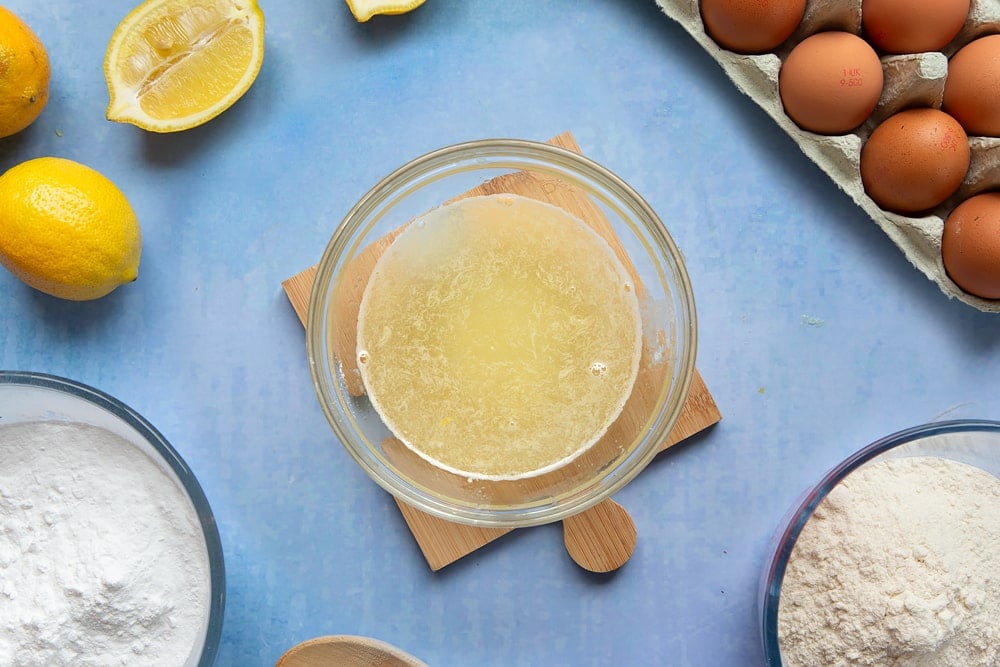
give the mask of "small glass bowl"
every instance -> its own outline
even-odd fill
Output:
[[[225,575],[222,547],[215,519],[204,493],[192,471],[169,443],[147,420],[118,400],[96,389],[71,380],[51,375],[19,371],[0,371],[0,424],[41,421],[62,421],[83,423],[102,428],[126,440],[150,458],[183,490],[199,520],[204,538],[204,546],[209,566],[209,600],[199,638],[189,655],[186,667],[209,667],[214,663],[220,640],[223,621],[225,594]]]
[[[766,568],[761,579],[758,596],[763,648],[766,664],[770,667],[783,666],[778,635],[778,616],[782,581],[796,541],[814,511],[840,482],[857,469],[869,464],[894,458],[921,456],[942,457],[977,467],[1000,478],[1000,422],[984,420],[956,420],[931,423],[898,432],[881,439],[856,452],[826,473],[818,484],[806,492],[784,517],[769,549]]]
[[[318,265],[307,318],[307,348],[313,380],[321,405],[339,441],[372,479],[398,499],[422,511],[453,522],[492,527],[519,527],[556,521],[586,509],[614,493],[640,472],[659,450],[680,414],[693,375],[696,349],[696,319],[693,295],[681,254],[653,209],[619,177],[582,155],[553,145],[520,140],[499,139],[469,142],[439,149],[409,162],[380,181],[350,211],[334,233]],[[589,223],[602,219],[631,265],[643,318],[643,354],[636,386],[623,412],[601,440],[557,470],[519,480],[468,479],[427,463],[394,437],[367,400],[356,365],[357,312],[374,259],[391,242],[392,234],[420,215],[475,189],[477,194],[518,194],[565,206],[567,201],[586,210]]]

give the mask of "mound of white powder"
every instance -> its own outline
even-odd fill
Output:
[[[806,524],[792,552],[782,584],[778,620],[779,641],[785,666],[988,667],[1000,665],[1000,479],[974,467],[935,456],[887,460],[867,465],[852,473],[829,494]]]
[[[185,664],[206,623],[210,592],[209,567],[198,517],[180,488],[145,454],[117,435],[91,425],[56,422],[32,422],[0,426],[0,665],[22,667],[141,665],[179,667]]]

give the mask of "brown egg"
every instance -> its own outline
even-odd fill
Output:
[[[970,158],[970,148],[967,136],[957,121],[947,114],[935,109],[922,108],[902,111],[888,118],[875,128],[862,149],[860,159],[860,172],[866,192],[882,209],[905,214],[923,213],[942,203],[959,188],[968,170]]]
[[[869,42],[884,52],[898,54],[938,51],[956,37],[966,21],[970,7],[970,0],[862,0],[862,26]]]
[[[942,108],[958,120],[969,135],[980,136],[1000,137],[1000,33],[973,40],[955,53],[949,61]]]
[[[883,83],[883,73],[880,61],[874,50],[861,38],[851,33],[838,31],[827,31],[810,36],[794,47],[782,65],[779,75],[779,94],[786,113],[800,128],[817,133],[830,135],[847,133],[859,126],[873,111],[881,94]]]
[[[987,299],[1000,299],[1000,192],[991,192],[971,197],[953,210],[944,223],[941,248],[943,264],[950,278],[965,292]]]
[[[801,21],[805,10],[806,0],[700,0],[701,17],[707,34],[723,48],[742,54],[758,54],[767,52],[777,47],[790,37]]]

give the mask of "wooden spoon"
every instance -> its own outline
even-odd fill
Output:
[[[382,641],[366,637],[346,635],[335,635],[315,638],[301,643],[288,650],[276,663],[276,667],[428,667],[425,663],[395,647]]]
[[[637,540],[637,530],[631,517],[623,507],[608,497],[593,507],[563,520],[564,541],[566,549],[574,561],[581,567],[592,572],[605,573],[618,569],[628,561],[634,551]]]

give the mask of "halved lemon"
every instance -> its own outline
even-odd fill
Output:
[[[358,22],[365,22],[375,15],[379,14],[390,15],[406,13],[423,4],[425,0],[346,0],[349,9]]]
[[[258,75],[264,56],[264,17],[255,0],[147,0],[127,14],[113,33],[105,57],[104,70],[110,98],[106,114],[108,120],[131,123],[152,132],[173,132],[201,125],[226,110],[247,91]]]

